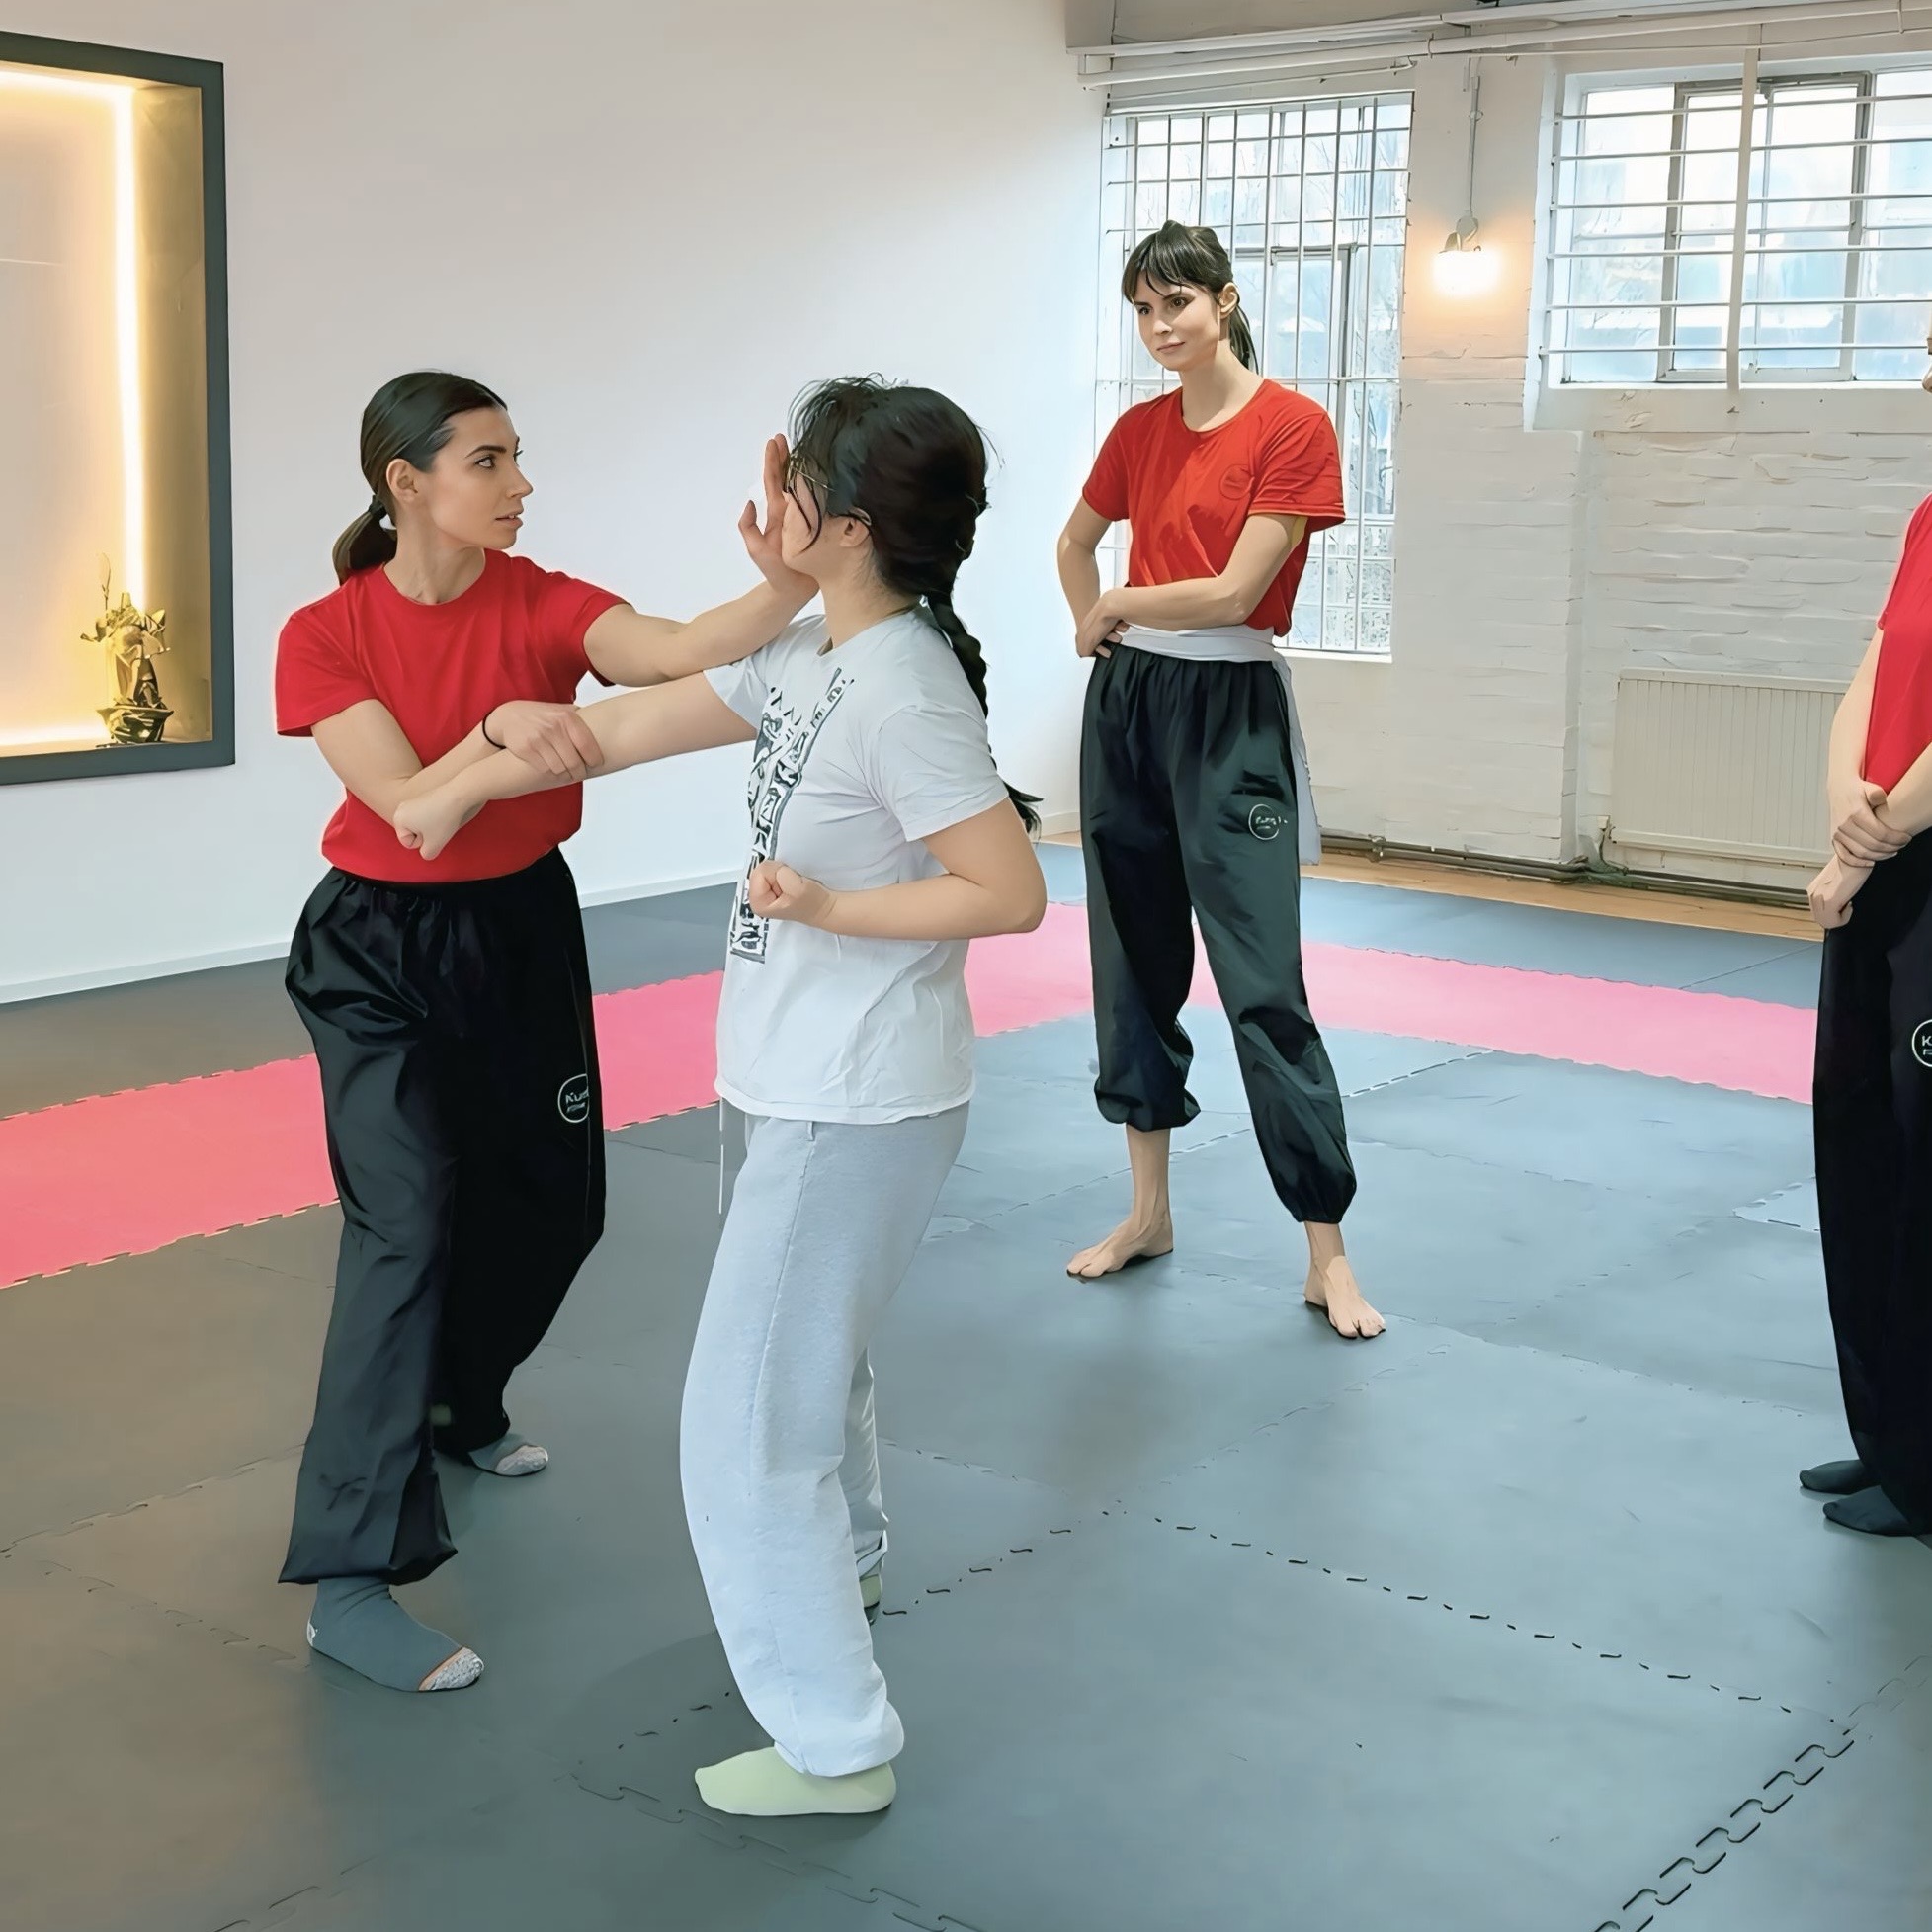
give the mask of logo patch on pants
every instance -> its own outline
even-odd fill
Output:
[[[1916,1027],[1911,1039],[1911,1050],[1914,1057],[1922,1066],[1932,1069],[1932,1019]]]
[[[586,1072],[567,1079],[558,1090],[557,1107],[560,1117],[568,1124],[574,1126],[583,1125],[588,1121],[590,1112],[590,1083]]]
[[[1248,815],[1248,828],[1255,837],[1264,841],[1271,841],[1278,837],[1285,828],[1287,820],[1282,808],[1270,801],[1263,800],[1255,804]]]

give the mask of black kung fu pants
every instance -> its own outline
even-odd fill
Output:
[[[1899,1511],[1921,1532],[1932,1529],[1932,837],[1922,836],[1879,866],[1854,901],[1850,923],[1825,936],[1815,1063],[1813,1124],[1823,1260],[1847,1416],[1854,1449]]]
[[[555,852],[517,875],[471,882],[402,886],[330,872],[307,902],[294,940],[286,984],[313,1042],[320,1069],[329,1150],[344,1222],[333,1304],[283,1581],[370,1575],[397,1584],[421,1579],[454,1554],[435,1470],[431,1407],[446,1404],[452,1418],[435,1440],[456,1453],[493,1443],[508,1431],[504,1386],[545,1335],[574,1276],[602,1233],[605,1190],[601,1096],[581,914],[568,866]]]
[[[1094,664],[1087,695],[1082,745],[1081,800],[1099,1056],[1096,1096],[1105,1119],[1147,1132],[1180,1127],[1200,1111],[1186,1085],[1194,1050],[1179,1020],[1193,977],[1195,917],[1229,1021],[1261,1149],[1279,1198],[1299,1221],[1338,1223],[1356,1192],[1338,1085],[1307,1004],[1301,959],[1297,807],[1286,689],[1274,663],[1183,660],[1122,646]]]

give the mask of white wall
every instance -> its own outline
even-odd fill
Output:
[[[1432,260],[1461,208],[1468,125],[1462,61],[1427,62],[1407,77],[1416,101],[1397,472],[1396,569],[1392,663],[1298,662],[1297,671],[1327,828],[1458,851],[1560,862],[1594,847],[1609,809],[1615,688],[1620,670],[1657,667],[1847,681],[1873,629],[1911,508],[1932,489],[1932,401],[1910,390],[1714,393],[1642,390],[1534,404],[1532,301],[1538,210],[1545,188],[1546,109],[1567,68],[1544,57],[1484,59],[1476,201],[1483,244],[1502,264],[1495,290],[1480,298],[1446,299],[1433,288]],[[1790,884],[1785,870],[1626,850],[1625,863]],[[1687,56],[1601,55],[1588,65],[1603,72],[1683,71]],[[1783,57],[1871,58],[1871,47],[1795,42]],[[1695,57],[1736,65],[1736,49],[1714,46]],[[1888,52],[1932,42],[1890,40]]]
[[[1575,437],[1525,435],[1523,402],[1541,75],[1531,64],[1495,62],[1485,80],[1477,196],[1485,251],[1498,259],[1497,288],[1481,300],[1445,298],[1433,286],[1431,259],[1461,212],[1469,122],[1461,66],[1444,61],[1414,71],[1410,239],[1405,271],[1401,409],[1396,435],[1395,573],[1391,662],[1298,660],[1294,674],[1311,746],[1325,827],[1408,843],[1554,862],[1563,852],[1562,806],[1571,723],[1568,639],[1579,606],[1574,549],[1582,478]]]
[[[0,788],[0,997],[279,947],[319,869],[314,845],[334,793],[313,747],[272,737],[270,680],[275,635],[286,612],[329,589],[328,546],[364,498],[355,463],[358,415],[370,391],[396,370],[429,362],[476,373],[510,398],[539,488],[524,547],[539,560],[609,582],[643,607],[681,614],[744,585],[733,526],[765,438],[808,379],[869,369],[943,387],[980,418],[1005,462],[959,603],[989,651],[995,742],[1006,772],[1062,815],[1073,805],[1079,685],[1052,573],[1051,542],[1089,457],[1099,109],[1073,78],[1058,0],[845,0],[835,10],[771,0],[699,7],[668,0],[553,0],[542,10],[504,0],[333,0],[325,7],[198,0],[10,0],[8,29],[222,60],[226,64],[237,582],[237,765],[228,771]],[[586,895],[616,895],[733,870],[742,845],[741,755],[723,754],[593,786],[586,829],[569,850]]]

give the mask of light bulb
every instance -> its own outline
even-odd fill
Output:
[[[1441,294],[1456,298],[1466,298],[1486,293],[1494,287],[1497,281],[1498,265],[1495,255],[1476,244],[1448,246],[1434,258],[1434,275],[1436,287]]]

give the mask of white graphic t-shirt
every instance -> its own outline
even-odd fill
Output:
[[[750,777],[751,867],[772,857],[835,890],[856,891],[936,876],[944,871],[921,842],[1002,802],[1007,794],[995,771],[984,716],[948,642],[926,617],[908,611],[830,648],[823,617],[803,618],[750,658],[706,674],[722,700],[758,730]],[[973,1031],[964,978],[967,943],[844,938],[794,922],[754,918],[742,882],[733,905],[718,1028],[718,1093],[747,1114],[853,1124],[880,1124],[944,1112],[971,1099]]]

